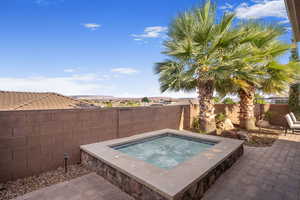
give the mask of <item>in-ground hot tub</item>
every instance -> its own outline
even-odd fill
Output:
[[[170,199],[198,199],[202,197],[204,193],[225,170],[231,167],[234,162],[243,154],[243,142],[239,140],[217,137],[182,131],[167,129],[145,133],[129,137],[81,146],[81,158],[83,163],[95,171],[109,181],[132,196],[136,199],[163,200]]]

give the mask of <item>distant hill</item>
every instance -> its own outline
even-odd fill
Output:
[[[75,95],[73,96],[69,96],[75,99],[88,99],[103,100],[108,100],[119,99],[113,96],[97,95]]]
[[[71,96],[72,98],[77,99],[97,100],[104,101],[141,101],[142,98],[126,97],[127,98],[122,97],[118,97],[105,95],[74,95],[76,96]],[[191,100],[194,100],[194,98],[181,98],[163,97],[148,97],[149,100],[153,102],[166,101],[179,102]]]

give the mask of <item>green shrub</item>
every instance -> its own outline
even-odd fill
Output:
[[[232,98],[228,97],[225,98],[225,100],[224,98],[222,103],[225,104],[235,104],[236,103]]]
[[[141,102],[148,103],[150,102],[149,98],[147,97],[143,97],[141,100]]]
[[[200,129],[199,120],[199,118],[198,117],[194,117],[192,123],[192,128],[198,130]]]
[[[263,99],[262,98],[264,97],[259,94],[255,94],[254,104],[266,104],[267,102]]]
[[[126,104],[126,106],[133,107],[135,107],[140,106],[140,102],[130,101],[129,100]]]
[[[263,119],[269,121],[269,123],[272,117],[273,115],[274,117],[274,112],[268,111],[263,114]]]
[[[216,104],[221,103],[222,98],[218,96],[214,96],[216,97],[213,97],[214,103]]]
[[[104,105],[105,103],[105,107],[113,107],[112,102],[105,102]]]
[[[215,118],[217,123],[220,122],[224,122],[227,117],[225,113],[221,113],[217,114]]]
[[[205,132],[201,131],[199,122],[199,118],[198,117],[194,117],[192,123],[192,127],[193,131],[198,133],[205,134]]]
[[[300,116],[300,83],[296,83],[298,84],[294,84],[290,86],[289,98],[289,102],[288,102],[290,110],[296,114],[298,116]]]

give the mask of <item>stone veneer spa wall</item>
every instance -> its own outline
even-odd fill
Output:
[[[207,136],[175,130],[167,129],[143,134],[126,138],[99,143],[91,144],[92,146],[86,145],[81,147],[81,155],[82,163],[113,184],[133,197],[138,200],[192,200],[200,199],[211,185],[215,182],[220,175],[234,164],[243,154],[243,142],[231,139]],[[218,141],[217,145],[205,152],[188,160],[174,168],[169,170],[161,169],[145,162],[134,159],[115,150],[111,147],[115,145],[136,141],[146,138],[168,133],[209,140]],[[205,163],[199,163],[199,159]],[[130,167],[134,167],[133,171]],[[187,177],[186,179],[182,177]]]

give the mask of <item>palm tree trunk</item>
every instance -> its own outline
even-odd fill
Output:
[[[248,130],[256,129],[255,121],[254,108],[255,90],[255,89],[253,86],[246,91],[242,90],[239,91],[240,103],[240,127],[245,129]]]
[[[199,123],[200,131],[206,133],[214,133],[216,130],[215,118],[214,109],[213,93],[214,91],[213,81],[204,81],[198,83],[199,105]]]

